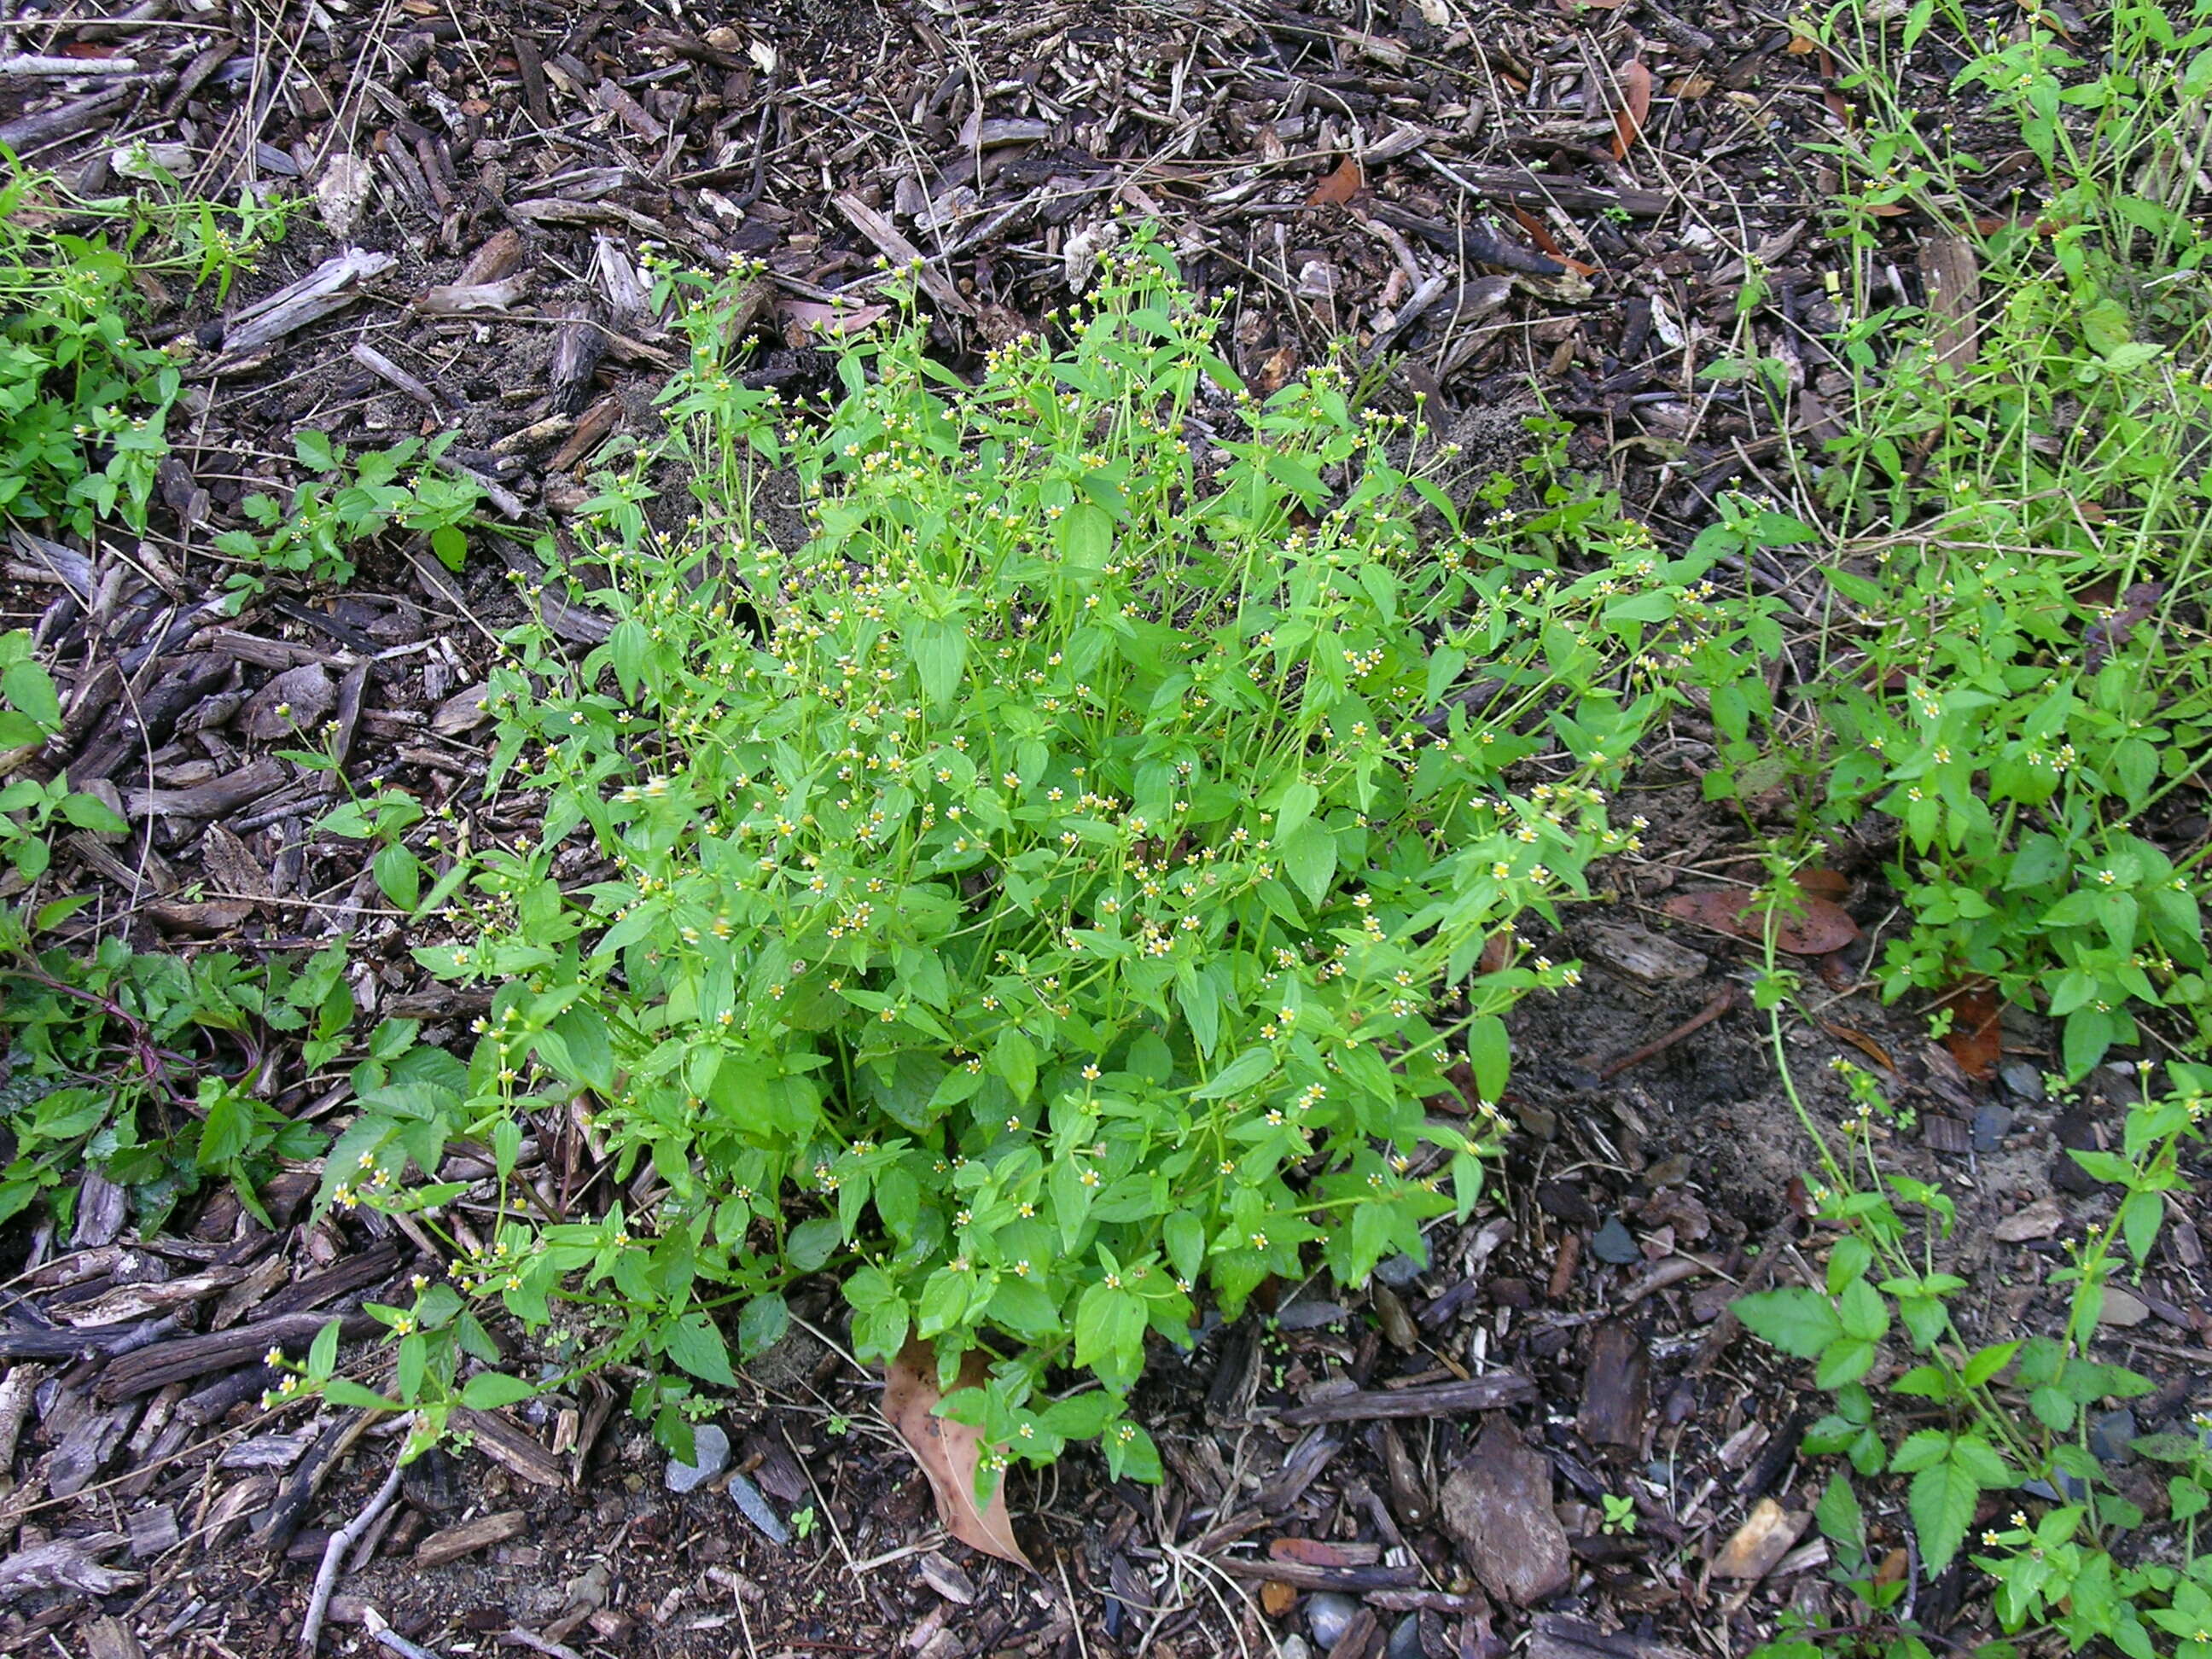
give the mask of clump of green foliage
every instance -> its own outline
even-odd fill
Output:
[[[2111,51],[2095,62],[2040,17],[1998,42],[1957,6],[1923,0],[1894,20],[1842,8],[1824,34],[1863,123],[1821,149],[1844,171],[1833,229],[1854,258],[1837,291],[1839,358],[1857,376],[1841,435],[1800,463],[1805,495],[1826,512],[1836,609],[1802,732],[1781,759],[1759,758],[1740,718],[1715,791],[1741,791],[1795,767],[1808,799],[1801,850],[1870,812],[1890,821],[1899,846],[1892,874],[1911,915],[1880,965],[1890,996],[1978,979],[2062,1023],[2064,1069],[2078,1078],[2155,1010],[2166,1029],[2212,1041],[2202,847],[2177,861],[2149,829],[2201,785],[2212,746],[2212,293],[2203,283],[2206,247],[2187,215],[2205,152],[2200,113],[2212,85],[2212,5],[2121,4],[2105,20]],[[2045,195],[2006,219],[1977,219],[1972,187],[1986,166],[1954,132],[1899,106],[1896,93],[1935,55],[1950,65],[1955,90],[2015,131],[2045,171]],[[1973,252],[1976,286],[1925,309],[1875,303],[1876,253],[1900,206]]]
[[[312,428],[295,435],[295,456],[313,476],[295,487],[288,501],[261,492],[246,497],[240,507],[252,526],[222,532],[214,538],[215,550],[241,565],[224,579],[236,607],[264,588],[270,572],[295,573],[319,584],[343,586],[353,579],[356,550],[362,544],[394,530],[427,536],[431,550],[449,569],[460,570],[467,550],[466,526],[476,520],[481,489],[467,474],[441,471],[437,465],[455,435],[446,432],[428,441],[410,438],[385,448],[356,454]]]
[[[71,197],[50,175],[15,168],[11,156],[8,180],[0,185],[0,509],[21,519],[48,520],[84,537],[105,520],[143,531],[160,460],[167,453],[166,422],[182,386],[177,359],[136,337],[131,323],[144,307],[133,279],[167,272],[218,284],[218,293],[283,228],[283,210],[248,200],[234,210],[178,198],[173,179],[155,176],[159,194],[88,202]]]
[[[494,685],[500,775],[544,794],[544,839],[486,854],[472,878],[478,937],[417,954],[439,974],[497,987],[464,1078],[435,1090],[374,1091],[331,1157],[326,1200],[416,1206],[449,1134],[487,1143],[505,1179],[528,1114],[579,1102],[633,1200],[595,1221],[507,1219],[458,1273],[533,1324],[564,1298],[591,1306],[599,1363],[645,1357],[717,1385],[732,1379],[718,1310],[732,1308],[743,1354],[780,1338],[794,1277],[834,1272],[866,1359],[927,1340],[948,1382],[975,1346],[997,1355],[988,1383],[948,1403],[1010,1455],[1048,1461],[1067,1442],[1098,1438],[1115,1471],[1156,1475],[1151,1441],[1123,1413],[1151,1338],[1186,1342],[1201,1295],[1233,1316],[1262,1279],[1324,1265],[1349,1284],[1475,1199],[1510,1060],[1502,1015],[1523,995],[1577,980],[1515,939],[1516,920],[1586,893],[1592,861],[1637,842],[1605,798],[1689,653],[1734,648],[1712,623],[1710,555],[1670,560],[1595,501],[1555,485],[1540,512],[1472,531],[1403,453],[1400,424],[1357,414],[1326,374],[1253,401],[1212,350],[1217,316],[1188,301],[1160,251],[1139,240],[1056,346],[1032,337],[1000,349],[972,387],[937,367],[914,319],[841,349],[843,396],[823,421],[795,422],[727,368],[732,288],[670,275],[694,354],[665,401],[700,511],[672,534],[648,526],[646,455],[594,503],[612,635],[580,665],[533,628]],[[777,545],[748,510],[759,476],[788,466],[808,502],[803,538]],[[679,1445],[690,1384],[662,1376],[632,1402]],[[578,842],[611,865],[604,879],[563,885]],[[1047,1376],[1070,1366],[1103,1385],[1048,1404]],[[1445,532],[1425,547],[1416,520],[1433,509]]]
[[[1838,1060],[1855,1107],[1834,1140],[1814,1121],[1791,1079],[1781,1018],[1793,986],[1771,956],[1760,992],[1779,1072],[1821,1161],[1808,1188],[1827,1247],[1822,1283],[1758,1292],[1733,1304],[1747,1328],[1789,1354],[1814,1362],[1815,1387],[1833,1395],[1833,1409],[1805,1435],[1804,1452],[1842,1457],[1814,1511],[1834,1560],[1830,1575],[1857,1607],[1861,1623],[1831,1628],[1791,1615],[1786,1635],[1759,1650],[1759,1659],[1810,1659],[1822,1654],[1925,1659],[1925,1633],[1902,1613],[1908,1577],[1880,1571],[1858,1485],[1897,1478],[1923,1572],[1938,1574],[1963,1552],[1993,1583],[1994,1614],[2007,1638],[2050,1636],[2069,1653],[2105,1642],[2132,1659],[2203,1651],[2212,1609],[2212,1554],[2198,1549],[2198,1525],[2212,1499],[2212,1424],[2201,1417],[2182,1431],[2134,1436],[2118,1451],[2167,1465],[2161,1540],[2142,1508],[2118,1490],[2097,1449],[2100,1409],[2152,1392],[2150,1379],[2092,1353],[2108,1289],[2130,1261],[2138,1274],[2148,1265],[2166,1224],[2169,1195],[2188,1189],[2182,1155],[2202,1146],[2212,1104],[2212,1066],[2172,1062],[2158,1092],[2148,1062],[2118,1148],[2069,1154],[2114,1195],[2110,1216],[2085,1228],[2051,1281],[2071,1287],[2061,1329],[1990,1342],[1974,1341],[1954,1313],[1966,1281],[1942,1266],[1956,1208],[1942,1189],[1885,1166],[1890,1127],[1898,1115],[1874,1076]],[[1889,1425],[1900,1410],[1923,1424],[1893,1438]],[[1881,1365],[1893,1344],[1914,1362],[1899,1371]],[[1996,1501],[2002,1519],[1977,1519]]]

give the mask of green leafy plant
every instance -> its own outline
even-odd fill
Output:
[[[2201,270],[2206,246],[2185,214],[2204,141],[2197,116],[2212,84],[2212,5],[2113,7],[2110,54],[2092,64],[2039,18],[2015,38],[1993,43],[1959,7],[1921,0],[1891,27],[1841,8],[1825,33],[1869,119],[1824,149],[1846,172],[1838,229],[1863,252],[1837,290],[1841,356],[1859,375],[1845,426],[1807,486],[1832,513],[1839,555],[1826,571],[1842,614],[1812,702],[1825,738],[1805,763],[1822,793],[1818,827],[1832,831],[1870,810],[1893,822],[1900,843],[1893,875],[1913,917],[1881,966],[1890,995],[1981,977],[2063,1023],[2065,1070],[2079,1077],[2153,1009],[2201,1042],[2212,1034],[2199,852],[2178,861],[2143,831],[2145,820],[2200,780],[2212,732],[2212,646],[2202,627],[2212,548],[2212,397],[2203,385],[2212,324]],[[1978,219],[1965,210],[1984,166],[1953,132],[1897,106],[1894,92],[1946,32],[1954,88],[2013,124],[2045,173],[2045,198],[2008,216]],[[1904,207],[1973,253],[1972,286],[1921,310],[1870,303],[1881,217]]]
[[[1753,1293],[1734,1304],[1746,1328],[1786,1352],[1813,1362],[1814,1386],[1834,1395],[1834,1409],[1805,1436],[1804,1451],[1842,1457],[1860,1479],[1904,1478],[1907,1512],[1923,1570],[1934,1574],[1978,1540],[1972,1563],[1995,1580],[1995,1609],[2006,1633],[2051,1632],[2073,1652],[2100,1638],[2141,1659],[2153,1654],[2152,1627],[2192,1635],[2212,1568],[2195,1550],[2196,1516],[2204,1509],[2204,1452],[2194,1437],[2163,1437],[2156,1449],[2185,1468],[2169,1482],[2172,1519],[2188,1528],[2182,1565],[2142,1563],[2114,1555],[2119,1536],[2144,1524],[2142,1510],[2111,1487],[2090,1445],[2092,1407],[2151,1391],[2147,1378],[2090,1355],[2108,1285],[2128,1258],[2142,1271],[2163,1227],[2166,1195],[2182,1187],[2180,1149],[2202,1141],[2212,1068],[2172,1063],[2163,1097],[2148,1091],[2130,1112],[2120,1150],[2071,1153],[2083,1169],[2119,1194],[2111,1219],[2092,1227],[2051,1280],[2072,1287],[2063,1330],[1980,1346],[1966,1340],[1954,1320],[1950,1300],[1967,1286],[1940,1261],[1955,1209],[1942,1189],[1884,1168],[1880,1151],[1889,1108],[1877,1080],[1848,1061],[1835,1061],[1856,1103],[1837,1147],[1813,1121],[1790,1077],[1781,1017],[1790,988],[1770,954],[1759,994],[1784,1084],[1821,1156],[1821,1176],[1809,1188],[1828,1240],[1823,1282]],[[1888,1614],[1909,1586],[1871,1570],[1864,1512],[1848,1473],[1837,1473],[1815,1512],[1836,1559],[1832,1576],[1870,1616]],[[1885,1391],[1925,1423],[1892,1442],[1872,1379],[1893,1346],[1916,1361],[1888,1380]],[[1872,1650],[1923,1651],[1917,1632],[1893,1626]],[[2013,1493],[2005,1525],[1977,1524],[1986,1501]],[[1761,1650],[1768,1659],[1817,1649],[1809,1633]]]
[[[457,1135],[489,1145],[504,1183],[528,1112],[579,1101],[630,1196],[597,1221],[509,1219],[459,1271],[532,1324],[568,1304],[599,1323],[594,1363],[658,1358],[631,1404],[671,1438],[689,1382],[731,1382],[725,1308],[744,1355],[781,1337],[793,1278],[834,1271],[864,1359],[929,1341],[946,1382],[978,1344],[997,1356],[988,1383],[945,1403],[1004,1450],[981,1474],[1097,1438],[1116,1472],[1155,1477],[1157,1454],[1125,1407],[1151,1338],[1185,1342],[1200,1293],[1233,1316],[1263,1279],[1322,1263],[1349,1283],[1475,1198],[1510,1059],[1501,1015],[1523,994],[1577,978],[1515,939],[1516,918],[1584,893],[1590,861],[1636,840],[1607,821],[1603,796],[1648,720],[1677,698],[1670,667],[1711,625],[1707,554],[1672,561],[1579,491],[1471,533],[1435,484],[1386,460],[1396,424],[1357,416],[1326,374],[1253,401],[1211,350],[1216,318],[1183,298],[1158,249],[1140,241],[1056,349],[1032,338],[998,350],[972,388],[934,365],[915,320],[842,349],[842,399],[819,422],[783,422],[773,397],[741,389],[723,361],[736,285],[701,284],[683,315],[694,359],[665,399],[700,516],[664,538],[643,511],[649,453],[593,503],[613,632],[578,668],[533,629],[494,684],[500,775],[544,793],[544,838],[485,854],[471,879],[478,937],[417,954],[438,973],[496,986],[465,1077],[434,1091],[371,1089],[331,1161],[327,1200],[388,1202]],[[771,541],[748,507],[761,470],[787,465],[809,504],[801,536]],[[555,863],[580,838],[614,864],[606,879],[565,889]],[[1589,574],[1553,574],[1547,538],[1579,544]],[[1047,1379],[1068,1366],[1104,1385],[1048,1401]],[[1183,434],[1219,425],[1208,455]]]
[[[215,281],[219,300],[234,275],[283,233],[283,210],[247,198],[236,210],[180,198],[171,179],[157,199],[133,197],[87,202],[62,190],[52,175],[18,167],[9,155],[6,182],[0,185],[0,509],[23,519],[52,520],[82,537],[105,519],[143,531],[160,460],[167,453],[165,423],[182,385],[177,359],[138,340],[131,325],[143,308],[133,276],[172,270],[198,283]]]
[[[395,530],[427,536],[430,548],[449,569],[460,569],[467,550],[466,527],[475,520],[481,489],[471,477],[441,471],[437,465],[454,438],[449,431],[426,441],[410,438],[383,449],[354,454],[319,431],[307,430],[295,435],[295,459],[314,476],[295,486],[288,501],[263,493],[246,496],[240,507],[254,527],[228,530],[215,537],[216,550],[242,565],[224,580],[236,606],[263,589],[271,570],[302,574],[313,582],[342,585],[352,580],[358,547]]]
[[[80,955],[43,941],[85,901],[58,900],[33,915],[0,910],[0,1037],[4,1036],[13,1153],[0,1172],[0,1218],[50,1195],[66,1222],[77,1176],[88,1164],[128,1189],[141,1225],[150,1232],[209,1176],[228,1180],[246,1207],[261,1215],[258,1188],[285,1163],[315,1157],[327,1142],[320,1130],[288,1119],[257,1091],[276,1041],[295,1042],[311,1069],[334,1059],[351,1024],[354,1005],[343,977],[344,946],[336,944],[311,957],[250,966],[227,952],[191,958],[136,951],[112,939]]]

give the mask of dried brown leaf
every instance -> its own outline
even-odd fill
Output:
[[[2001,1000],[1986,982],[1959,991],[1945,1000],[1953,1015],[1952,1024],[1943,1041],[1946,1048],[1967,1079],[1984,1079],[1992,1074],[2002,1056]]]
[[[1308,198],[1306,206],[1312,207],[1331,204],[1341,206],[1349,202],[1364,185],[1363,172],[1353,157],[1346,156],[1335,169],[1320,181]]]
[[[935,1414],[943,1396],[937,1382],[937,1364],[933,1345],[915,1338],[886,1368],[883,1409],[887,1420],[913,1455],[932,1486],[941,1522],[955,1538],[986,1553],[1027,1568],[1033,1566],[1012,1534],[1001,1482],[988,1506],[978,1509],[975,1495],[976,1468],[985,1449],[979,1429]],[[960,1387],[981,1387],[988,1379],[988,1358],[981,1350],[968,1353],[957,1380]]]
[[[1802,915],[1778,915],[1773,921],[1776,947],[1794,956],[1824,956],[1857,939],[1860,931],[1856,921],[1839,906],[1826,899],[1807,896],[1802,898]],[[1720,890],[1676,895],[1663,906],[1668,915],[1734,937],[1756,941],[1765,939],[1767,920],[1756,896],[1747,891]]]
[[[1612,150],[1616,159],[1624,159],[1649,118],[1653,91],[1653,78],[1648,68],[1633,58],[1618,72],[1622,102],[1614,113],[1616,133]]]

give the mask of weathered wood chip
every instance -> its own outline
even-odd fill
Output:
[[[416,1549],[415,1559],[419,1565],[436,1567],[477,1551],[514,1538],[528,1529],[528,1516],[520,1510],[493,1513],[427,1536]]]
[[[1716,1577],[1743,1581],[1755,1581],[1765,1577],[1795,1544],[1812,1519],[1809,1511],[1787,1511],[1774,1498],[1760,1498],[1748,1516],[1714,1559],[1712,1571]]]
[[[2063,1225],[2066,1218],[2063,1206],[2056,1197],[2045,1196],[1996,1223],[1991,1234],[2000,1243],[2017,1243],[2051,1237]]]
[[[100,1566],[98,1558],[114,1553],[129,1542],[125,1533],[100,1531],[83,1537],[56,1539],[18,1552],[0,1561],[0,1602],[11,1601],[37,1590],[67,1590],[91,1595],[107,1595],[143,1583],[143,1575]]]
[[[465,1407],[453,1413],[452,1423],[472,1434],[474,1448],[524,1480],[548,1489],[561,1490],[568,1485],[557,1459],[538,1440],[504,1412],[484,1412]]]
[[[1473,1411],[1489,1410],[1534,1397],[1534,1384],[1517,1374],[1501,1371],[1465,1381],[1400,1389],[1354,1390],[1282,1411],[1277,1420],[1291,1426],[1390,1418],[1403,1419],[1453,1415]]]
[[[1493,1596],[1525,1607],[1557,1592],[1567,1583],[1573,1568],[1566,1535],[1553,1509],[1553,1466],[1543,1452],[1528,1445],[1508,1417],[1491,1417],[1472,1455],[1447,1480],[1439,1504],[1442,1528],[1460,1547],[1475,1576]]]
[[[1648,1347],[1643,1335],[1627,1322],[1617,1319],[1606,1322],[1593,1333],[1584,1371],[1577,1425],[1584,1438],[1595,1444],[1634,1447],[1640,1443],[1649,1401],[1647,1379]]]

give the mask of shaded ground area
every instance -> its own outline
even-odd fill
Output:
[[[127,806],[131,837],[70,836],[69,879],[100,895],[82,933],[272,954],[350,933],[356,1002],[453,1036],[481,1006],[427,980],[355,843],[315,829],[342,786],[276,756],[323,720],[349,781],[384,781],[468,817],[478,846],[531,832],[528,803],[479,804],[489,743],[477,696],[501,631],[537,603],[579,644],[604,625],[545,593],[522,540],[449,573],[422,547],[392,545],[337,596],[276,581],[229,617],[213,540],[252,492],[289,490],[301,428],[359,447],[439,432],[513,523],[562,529],[611,446],[653,429],[653,394],[679,355],[647,300],[646,250],[711,269],[765,261],[747,379],[803,396],[827,382],[817,328],[872,305],[878,260],[921,258],[938,344],[956,366],[1066,305],[1130,218],[1158,222],[1197,288],[1230,300],[1237,368],[1265,392],[1346,339],[1361,398],[1429,419],[1483,469],[1513,465],[1540,408],[1570,422],[1569,457],[1668,540],[1695,528],[1725,485],[1790,495],[1784,439],[1825,436],[1848,382],[1828,356],[1820,158],[1839,116],[1831,65],[1784,27],[1729,7],[1177,6],[811,5],[715,17],[623,4],[180,9],[155,0],[109,18],[66,5],[15,18],[13,51],[82,60],[88,73],[5,82],[0,138],[98,197],[149,153],[197,194],[258,185],[298,201],[288,236],[220,312],[190,292],[149,295],[191,386],[155,534],[81,547],[11,532],[7,625],[32,627],[64,681],[68,728],[43,763]],[[481,1416],[464,1449],[422,1461],[340,1586],[327,1647],[368,1652],[377,1621],[434,1650],[590,1655],[1261,1653],[1448,1656],[1734,1654],[1827,1594],[1798,1449],[1808,1401],[1724,1312],[1742,1288],[1817,1273],[1796,1176],[1810,1155],[1742,987],[1751,947],[1666,915],[1668,897],[1757,878],[1741,821],[1698,799],[1712,733],[1685,720],[1643,773],[1646,848],[1547,949],[1589,964],[1578,992],[1521,1010],[1508,1166],[1490,1204],[1364,1292],[1279,1285],[1271,1310],[1154,1361],[1139,1398],[1170,1468],[1161,1489],[1112,1483],[1085,1457],[1013,1489],[1035,1578],[947,1542],[921,1477],[880,1425],[872,1379],[837,1352],[835,1298],[797,1299],[809,1322],[723,1404],[728,1462],[684,1492],[612,1389]],[[0,1439],[13,1449],[0,1649],[258,1656],[292,1650],[324,1543],[380,1483],[397,1442],[351,1413],[264,1413],[264,1353],[441,1267],[419,1233],[362,1211],[309,1221],[304,1170],[269,1194],[273,1231],[221,1196],[144,1240],[96,1177],[66,1232],[19,1223],[10,1235]],[[1990,1081],[1864,990],[1865,939],[1816,959],[1820,1019],[1782,1045],[1816,1114],[1845,1109],[1832,1055],[1875,1066],[1913,1119],[1898,1127],[1903,1165],[1959,1200],[1953,1268],[1972,1277],[1987,1336],[2020,1328],[2075,1222],[2109,1206],[2057,1148],[2099,1144],[2133,1084],[2103,1073],[2080,1099],[2046,1098],[2041,1024],[2008,1016]],[[2145,1432],[2212,1404],[2196,1212],[2112,1326],[2112,1355],[2161,1382],[2134,1411]],[[1872,936],[1894,908],[1873,847],[1838,854],[1834,896]],[[525,1167],[555,1206],[587,1183],[581,1137],[546,1123]],[[281,1111],[337,1126],[348,1091],[293,1060],[270,1080]],[[1698,371],[1752,354],[1787,366],[1786,434],[1764,399]],[[1759,562],[1745,575],[1810,614],[1809,572]],[[1924,252],[1898,219],[1886,280],[1915,298]],[[1984,174],[1994,212],[2018,172]]]

